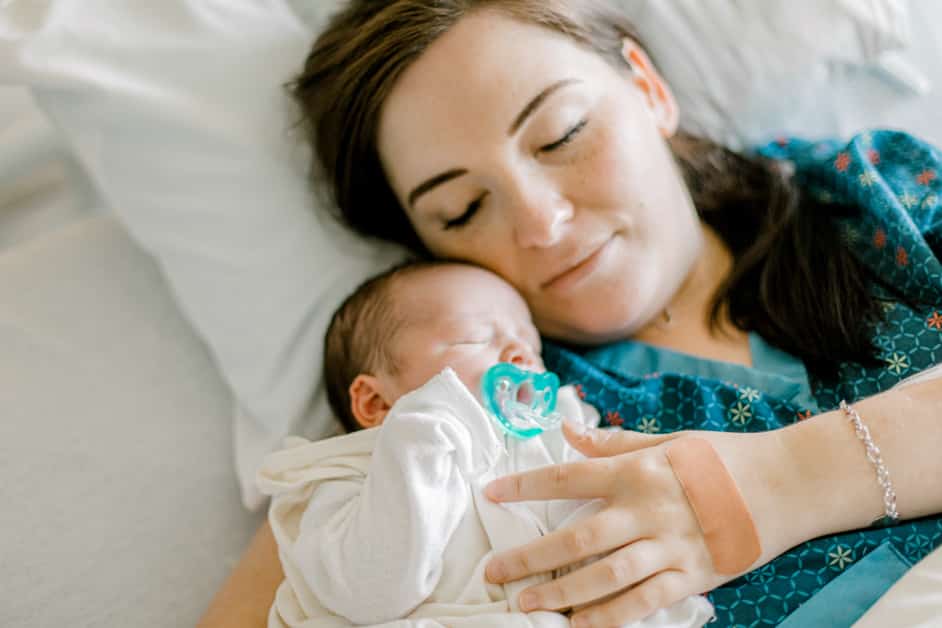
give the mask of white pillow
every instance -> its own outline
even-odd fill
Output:
[[[846,101],[834,93],[846,84],[858,84],[861,67],[891,80],[872,83],[866,99],[859,99],[852,105],[859,112],[872,106],[873,99],[903,94],[926,89],[923,77],[892,53],[905,47],[910,40],[908,7],[898,0],[617,0],[631,15],[660,70],[664,73],[679,103],[682,128],[738,149],[767,141],[774,132],[808,135],[843,135],[856,130],[846,126]]]
[[[293,0],[165,0],[145,3],[122,0],[7,0],[0,15],[0,82],[31,85],[38,101],[64,135],[106,202],[118,213],[132,235],[159,261],[183,312],[208,345],[237,401],[235,435],[238,472],[246,506],[261,504],[252,479],[260,458],[290,432],[317,438],[333,429],[320,384],[322,335],[329,316],[342,297],[363,278],[400,258],[399,249],[365,242],[320,219],[306,181],[308,155],[288,130],[296,116],[281,86],[299,70],[322,19],[337,3]],[[894,0],[873,0],[851,11],[849,2],[806,0],[787,30],[773,27],[796,6],[795,1],[728,2],[621,0],[630,6],[685,109],[685,117],[713,137],[741,144],[748,122],[718,115],[739,101],[780,104],[795,84],[763,79],[769,57],[779,60],[773,76],[825,79],[818,67],[839,57],[846,63],[866,64],[901,31],[895,26],[902,13]],[[834,46],[814,48],[822,32]],[[686,81],[701,71],[706,84]],[[806,15],[822,22],[809,27]]]
[[[120,216],[135,239],[156,257],[182,310],[207,343],[238,403],[235,437],[238,469],[246,505],[261,503],[253,485],[254,470],[263,455],[291,431],[323,436],[334,427],[323,404],[314,421],[303,422],[321,375],[322,334],[333,308],[357,282],[393,261],[397,254],[387,247],[368,246],[328,220],[318,220],[306,177],[308,157],[287,130],[294,118],[282,86],[298,71],[314,35],[285,2],[248,0],[129,2],[122,0],[21,1],[6,6],[0,17],[0,74],[5,81],[31,84],[39,104],[62,132],[106,201]]]

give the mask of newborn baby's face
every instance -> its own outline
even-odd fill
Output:
[[[391,345],[399,368],[397,374],[391,377],[396,397],[418,388],[446,367],[451,367],[474,395],[480,398],[480,381],[487,369],[499,362],[509,362],[530,370],[545,370],[540,355],[540,338],[524,301],[511,286],[490,272],[467,266],[445,266],[418,273],[397,287],[396,304],[406,322]]]

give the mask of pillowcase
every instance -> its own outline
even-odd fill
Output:
[[[306,421],[321,374],[322,334],[336,305],[359,281],[393,262],[400,255],[392,248],[363,242],[318,213],[306,176],[308,157],[289,130],[295,117],[282,87],[298,70],[315,35],[284,1],[204,0],[141,3],[118,0],[26,1],[6,5],[0,17],[0,75],[3,81],[31,85],[38,103],[64,135],[108,206],[117,213],[135,239],[156,258],[183,313],[205,341],[237,401],[235,431],[236,461],[246,506],[262,503],[254,487],[254,471],[261,458],[289,432],[321,437],[334,429],[324,404]]]
[[[297,116],[282,87],[298,72],[319,27],[338,1],[238,0],[168,0],[146,3],[121,0],[11,0],[0,14],[0,82],[31,86],[38,103],[57,126],[107,204],[121,218],[134,238],[157,260],[183,313],[206,343],[236,399],[234,431],[237,470],[246,506],[257,507],[262,501],[253,484],[256,465],[290,432],[318,439],[334,429],[321,384],[322,336],[332,311],[356,283],[403,257],[400,249],[355,237],[324,217],[307,183],[309,155],[290,129]],[[736,145],[749,142],[788,110],[780,104],[798,96],[821,108],[815,89],[796,90],[810,78],[821,83],[828,75],[820,68],[835,62],[864,65],[904,40],[903,9],[893,0],[874,0],[860,5],[852,0],[735,2],[620,0],[630,10],[683,106],[686,127]]]
[[[858,130],[845,125],[848,104],[866,119],[891,99],[926,90],[925,78],[893,53],[905,48],[910,40],[909,11],[901,0],[762,0],[757,2],[725,0],[617,0],[630,14],[654,60],[672,88],[680,106],[682,128],[734,148],[742,148],[766,142],[775,133],[815,136],[840,134],[849,136]],[[882,80],[873,81],[864,93],[860,86],[862,73],[879,74]],[[849,85],[856,95],[868,94],[849,103],[840,91]]]

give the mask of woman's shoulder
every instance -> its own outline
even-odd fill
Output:
[[[942,151],[912,134],[891,130],[874,130],[861,133],[847,142],[832,139],[813,141],[796,138],[781,138],[757,149],[761,155],[790,163],[794,169],[794,177],[804,193],[820,202],[815,208],[833,207],[844,245],[848,245],[881,281],[902,291],[910,300],[937,303],[942,301],[942,176]]]
[[[904,131],[889,129],[872,129],[857,134],[848,140],[833,138],[810,139],[790,136],[781,136],[772,141],[756,147],[755,151],[763,156],[774,159],[791,161],[798,167],[831,167],[838,172],[850,172],[856,159],[873,166],[897,164],[939,165],[942,160],[942,152],[931,143]]]
[[[807,188],[821,201],[882,209],[900,209],[899,215],[912,215],[921,210],[934,212],[942,209],[942,151],[930,143],[908,133],[895,130],[878,129],[859,133],[849,140],[829,139],[811,140],[794,137],[783,137],[756,148],[756,152],[765,157],[789,163],[800,186]]]
[[[790,164],[798,184],[822,202],[856,206],[865,210],[862,214],[875,213],[890,221],[897,218],[915,219],[923,231],[936,223],[935,217],[942,209],[942,151],[928,142],[906,132],[878,129],[861,133],[846,141],[835,139],[810,140],[799,138],[783,137],[757,148],[760,155]]]

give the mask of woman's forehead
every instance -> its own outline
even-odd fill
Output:
[[[429,161],[435,162],[436,148],[455,148],[478,143],[483,134],[505,133],[522,108],[535,96],[554,82],[568,78],[579,78],[608,66],[601,57],[581,47],[568,37],[551,30],[516,20],[493,10],[479,10],[465,17],[432,44],[400,77],[386,101],[381,115],[379,145],[381,155],[395,166],[389,174],[396,188],[408,181],[395,181],[397,173],[412,173],[412,177],[421,176]],[[418,145],[423,151],[401,149]]]

